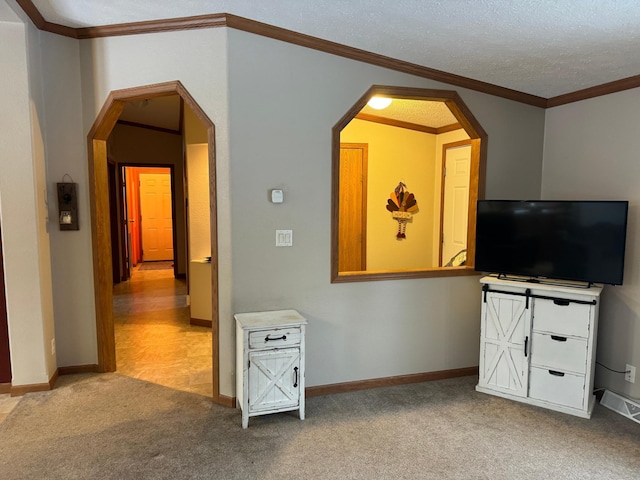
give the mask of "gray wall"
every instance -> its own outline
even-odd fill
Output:
[[[39,119],[45,145],[48,189],[67,172],[80,184],[80,231],[50,233],[51,259],[54,294],[55,331],[58,342],[58,367],[96,363],[96,341],[87,178],[86,136],[110,91],[179,79],[216,126],[216,153],[220,314],[221,394],[234,395],[234,312],[295,307],[309,319],[307,384],[317,385],[478,365],[480,294],[477,276],[342,284],[330,284],[330,227],[331,127],[373,83],[457,90],[489,135],[487,197],[538,198],[540,190],[544,113],[541,109],[445,85],[245,33],[222,28],[115,37],[79,41],[40,33],[44,114]],[[13,239],[38,237],[33,230],[39,219],[36,206],[19,222],[12,221],[12,209],[25,210],[8,196],[12,185],[1,184],[3,227],[14,226],[5,245],[6,259],[19,258],[23,248]],[[43,352],[48,343],[47,322],[38,320],[39,336],[20,336],[18,331],[11,331],[13,352]],[[25,268],[7,260],[8,299],[10,307],[31,290],[24,282],[14,277]],[[294,229],[294,247],[275,249],[276,228]],[[285,203],[277,206],[267,201],[267,190],[278,187],[285,190]],[[24,360],[25,378],[46,378],[40,366]],[[11,118],[26,119],[26,103],[14,106],[8,102]],[[32,158],[29,139],[21,139],[16,154]],[[35,174],[26,166],[17,172],[34,186]],[[10,309],[10,321],[20,321]]]
[[[339,284],[330,284],[330,248],[331,128],[371,85],[380,84],[457,90],[489,135],[487,195],[491,197],[539,198],[545,111],[540,109],[430,81],[229,29],[229,87],[233,263],[233,310],[239,312],[287,308],[298,309],[309,321],[307,343],[307,382],[310,386],[396,375],[478,366],[480,295],[478,276]],[[290,248],[275,248],[275,229],[293,229],[294,246]],[[286,199],[282,205],[271,204],[266,197],[270,188],[282,188]]]
[[[95,309],[92,268],[93,263],[91,238],[88,175],[88,163],[86,153],[86,136],[89,130],[83,128],[79,41],[40,31],[43,66],[43,76],[46,80],[43,85],[46,107],[43,128],[46,132],[47,182],[49,190],[51,259],[53,283],[55,330],[58,366],[88,365],[97,363]],[[79,231],[60,231],[56,224],[57,196],[54,183],[69,179],[64,175],[69,175],[78,185],[78,199]]]
[[[637,142],[640,137],[640,89],[634,89],[549,109],[546,114],[542,192],[543,199],[597,199],[630,201],[623,287],[605,287],[601,300],[597,360],[612,369],[622,371],[627,363],[640,367],[640,253],[638,245],[640,234],[640,165]],[[637,375],[635,386],[624,381],[624,375],[610,372],[600,366],[596,368],[596,386],[640,398],[640,379]]]

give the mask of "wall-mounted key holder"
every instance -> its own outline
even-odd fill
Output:
[[[59,226],[61,231],[70,230],[79,230],[78,215],[77,188],[77,183],[57,183],[58,212]]]

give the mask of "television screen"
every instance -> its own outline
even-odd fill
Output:
[[[479,200],[477,211],[475,266],[477,271],[520,276],[618,285],[622,284],[623,278],[628,202],[624,201],[525,201]]]

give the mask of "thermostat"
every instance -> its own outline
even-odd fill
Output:
[[[272,203],[283,203],[283,190],[279,189],[274,189],[272,190],[271,191],[271,199]]]

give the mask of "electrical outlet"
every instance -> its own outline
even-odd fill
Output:
[[[52,339],[51,340],[51,355],[55,355],[56,353],[56,347],[55,338],[54,338]]]
[[[625,379],[626,381],[631,383],[635,383],[635,381],[636,367],[631,365],[627,364],[625,370]]]

